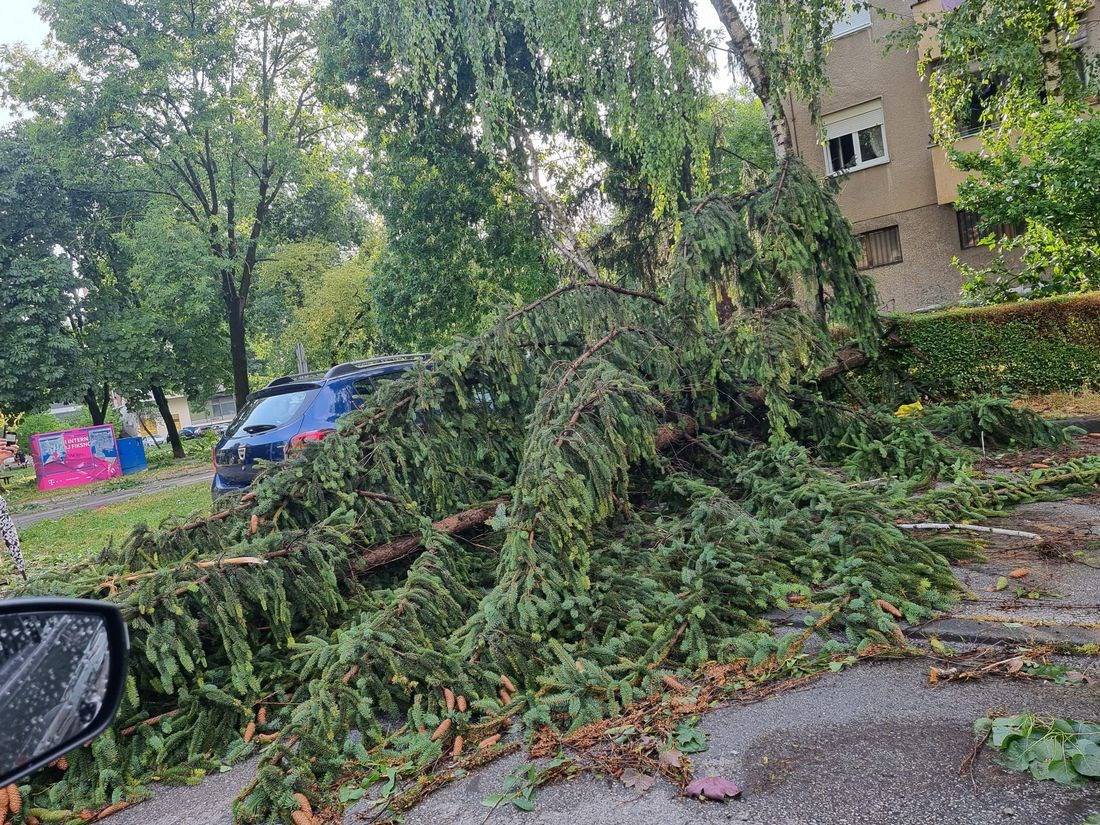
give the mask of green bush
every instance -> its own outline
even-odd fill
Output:
[[[212,448],[220,438],[220,434],[209,431],[196,438],[182,440],[185,455],[188,459],[200,456],[209,458]],[[155,447],[147,446],[146,451],[147,462],[150,469],[168,465],[175,460],[170,445],[165,441]]]
[[[1100,292],[977,308],[952,309],[928,314],[892,316],[907,347],[895,358],[900,371],[921,393],[933,398],[965,397],[975,395],[1000,395],[1013,396],[1100,388]]]
[[[20,445],[25,453],[30,454],[30,439],[33,434],[59,431],[67,429],[69,425],[54,415],[48,412],[28,414],[22,420],[17,430]]]

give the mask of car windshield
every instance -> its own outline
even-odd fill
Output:
[[[287,423],[296,417],[317,392],[317,389],[306,389],[252,399],[245,406],[236,420],[226,433],[229,438],[239,434],[253,434],[273,429]]]

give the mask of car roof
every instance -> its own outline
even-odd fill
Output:
[[[269,390],[275,388],[288,388],[292,386],[305,385],[301,388],[315,388],[335,379],[350,376],[378,374],[391,371],[396,368],[407,367],[427,358],[427,353],[412,353],[383,356],[338,364],[325,371],[316,371],[283,376],[270,382],[263,390]]]

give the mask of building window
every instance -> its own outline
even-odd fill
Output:
[[[957,119],[957,126],[960,137],[976,134],[985,128],[984,114],[989,105],[989,101],[998,93],[1001,84],[994,81],[985,83],[972,92],[968,107]]]
[[[830,35],[830,39],[836,39],[871,26],[869,6],[853,10],[850,3],[848,13],[842,18],[835,22]]]
[[[826,132],[825,152],[827,169],[831,175],[855,171],[888,162],[889,158],[885,140],[883,109],[880,99],[828,115],[822,118]]]
[[[225,419],[235,417],[236,409],[235,399],[231,397],[213,398],[211,401],[211,417],[214,419]]]
[[[864,270],[901,262],[902,256],[899,229],[896,225],[856,235],[856,239],[860,242],[861,251],[857,261],[857,269]]]
[[[960,246],[961,250],[978,247],[982,239],[991,235],[1001,240],[1015,238],[1023,231],[1021,226],[1010,223],[1001,223],[993,225],[984,235],[981,230],[982,217],[974,212],[963,210],[956,210]]]

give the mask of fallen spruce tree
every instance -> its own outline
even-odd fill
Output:
[[[91,562],[31,581],[25,591],[113,599],[127,614],[133,647],[126,697],[114,728],[31,783],[28,806],[59,821],[83,821],[111,810],[152,778],[188,781],[211,766],[262,753],[257,778],[235,804],[238,821],[312,821],[348,777],[389,776],[397,788],[449,760],[492,755],[509,725],[566,730],[621,712],[642,698],[688,680],[706,662],[781,658],[793,639],[773,633],[763,614],[798,601],[827,640],[825,652],[897,643],[897,620],[918,621],[949,604],[957,588],[949,562],[976,549],[970,540],[904,531],[895,522],[914,517],[961,518],[1100,481],[1100,463],[1086,458],[1021,479],[975,480],[958,470],[976,419],[1003,438],[1056,445],[1066,436],[1037,419],[993,400],[903,419],[859,406],[844,384],[844,372],[875,356],[881,340],[872,287],[855,269],[855,245],[831,198],[798,161],[788,161],[769,184],[745,196],[707,198],[686,212],[660,295],[597,280],[571,281],[528,307],[509,313],[479,338],[459,341],[377,393],[331,437],[263,476],[249,495],[205,519],[138,531]],[[854,332],[843,348],[792,299],[800,292],[829,295],[831,318]],[[925,494],[914,485],[938,477],[954,482]]]

